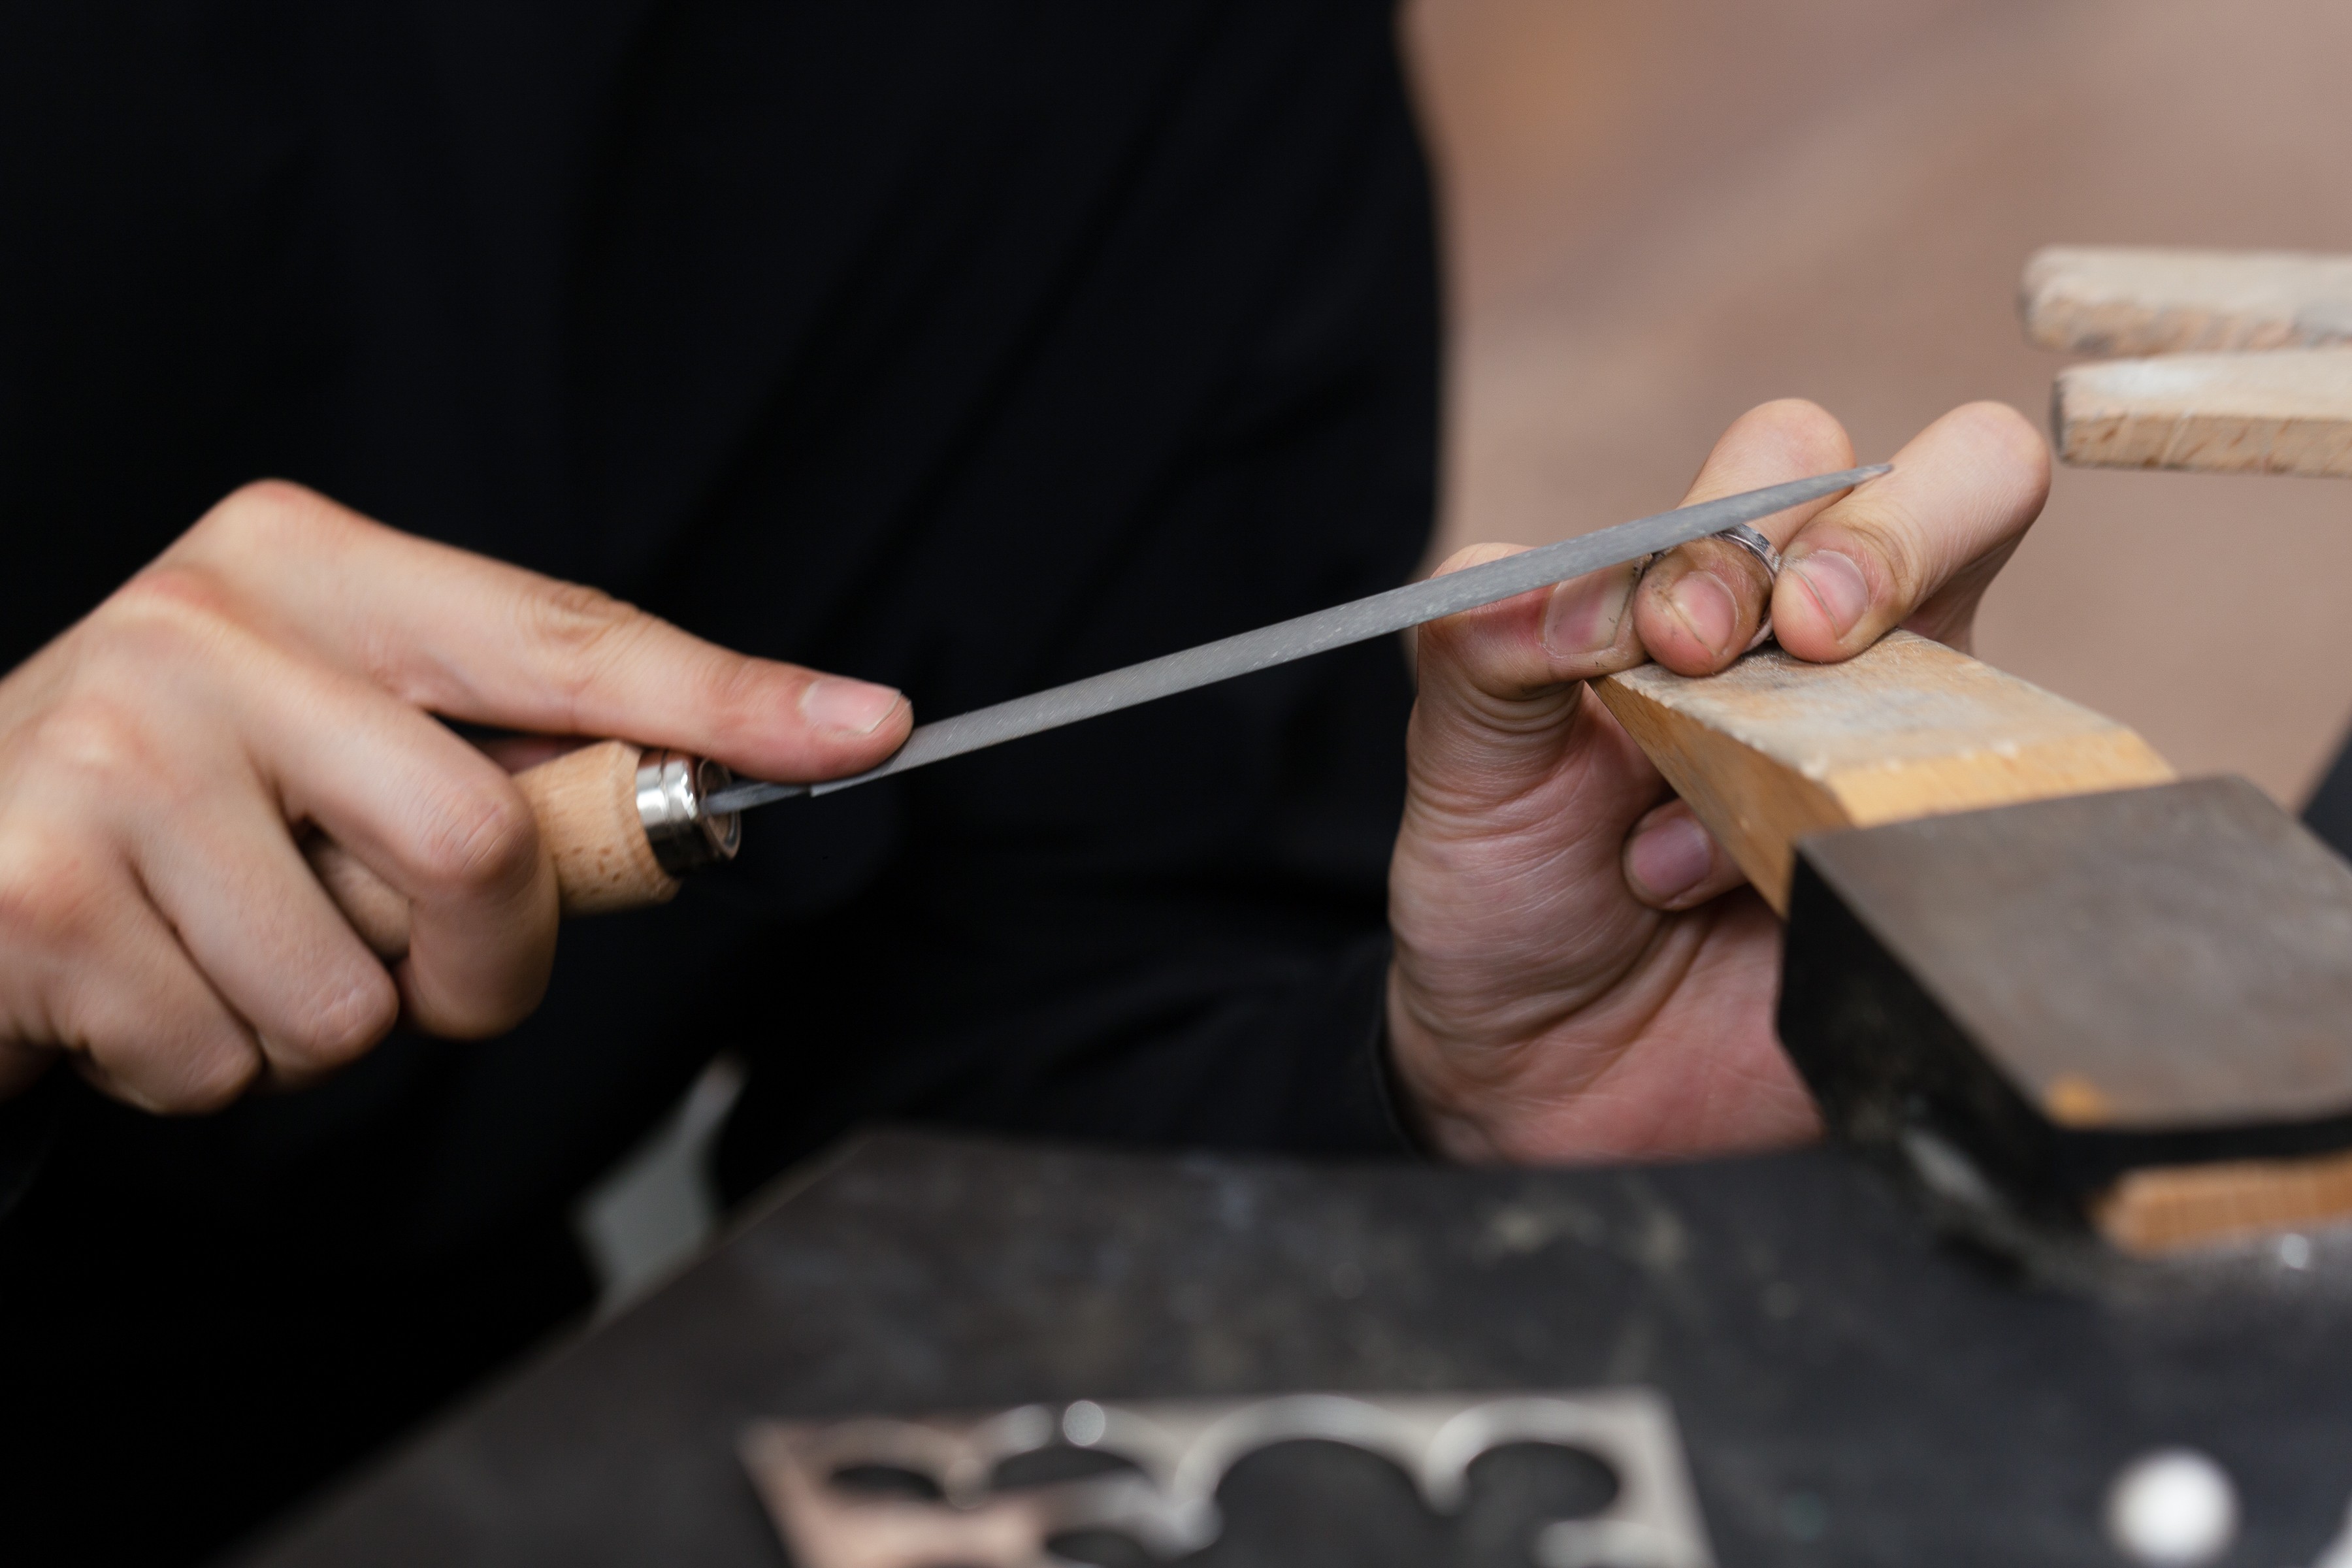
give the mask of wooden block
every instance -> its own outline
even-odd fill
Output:
[[[2247,1237],[2339,1223],[2352,1211],[2352,1152],[2298,1159],[2229,1162],[2129,1171],[2092,1205],[2092,1218],[2100,1234],[2119,1249],[2140,1256],[2159,1256]]]
[[[1800,847],[1776,1026],[1832,1125],[1857,1142],[1892,1148],[1946,1195],[1996,1193],[2011,1214],[2090,1227],[2122,1250],[2147,1254],[2352,1215],[2352,867],[2244,780],[2221,778],[2025,804],[1817,837]]]
[[[1812,666],[1770,647],[1703,679],[1646,667],[1595,683],[1601,698],[1790,923],[1777,1028],[1832,1127],[1859,1142],[1944,1150],[2020,1215],[2091,1228],[2122,1251],[2153,1255],[2352,1214],[2352,869],[2242,780],[2174,783],[2170,768],[2132,731],[1929,640],[1897,632],[1851,662]]]
[[[1807,664],[1770,646],[1750,654],[1719,676],[1693,679],[1652,664],[1596,683],[1600,697],[1779,911],[1786,912],[1794,842],[1808,833],[1881,824],[2035,799],[2166,783],[2175,776],[2169,766],[2131,730],[1927,638],[1898,631],[1852,660],[1832,665]]]
[[[2066,463],[2090,466],[2352,477],[2352,348],[2321,348],[2245,354],[2190,354],[2076,365],[2058,376],[2053,416],[2056,446]]]
[[[2230,251],[2127,247],[2051,247],[2035,253],[2024,270],[2020,307],[2030,340],[2046,348],[2100,356],[2276,349],[2352,341],[2352,257],[2290,252]]]

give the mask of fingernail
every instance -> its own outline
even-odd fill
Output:
[[[900,701],[900,692],[887,687],[844,678],[825,677],[814,680],[804,690],[800,703],[803,715],[814,725],[856,736],[869,735],[891,714]]]
[[[1541,635],[1545,648],[1556,656],[1576,656],[1603,651],[1614,644],[1633,587],[1633,574],[1621,570],[1601,582],[1564,584],[1554,592],[1547,607]]]
[[[1870,595],[1867,580],[1858,564],[1846,554],[1826,550],[1814,552],[1787,563],[1784,571],[1795,574],[1811,595],[1839,638],[1852,632],[1868,608]]]
[[[1706,831],[1692,816],[1678,814],[1666,816],[1639,834],[1626,849],[1626,873],[1654,901],[1668,903],[1697,885],[1709,872],[1713,862],[1711,839]]]
[[[1738,604],[1726,585],[1707,572],[1692,571],[1677,581],[1667,593],[1668,604],[1694,637],[1707,649],[1718,655],[1730,651],[1738,616]]]

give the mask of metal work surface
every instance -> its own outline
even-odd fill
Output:
[[[1673,1414],[1716,1559],[1727,1564],[2116,1563],[2101,1534],[2102,1497],[2122,1467],[2153,1448],[2185,1443],[2216,1458],[2235,1481],[2243,1523],[2226,1564],[2302,1568],[2337,1536],[2352,1482],[2352,1235],[2314,1235],[2189,1265],[2129,1267],[2089,1295],[2025,1288],[1929,1233],[1906,1197],[1839,1151],[1643,1169],[1507,1173],[1080,1154],[893,1133],[864,1141],[644,1305],[546,1360],[359,1481],[252,1561],[268,1564],[784,1563],[737,1447],[756,1423],[1067,1402],[1229,1397],[1307,1389],[1375,1392],[1649,1388]],[[1372,1460],[1373,1475],[1300,1476],[1244,1499],[1241,1470],[1219,1498],[1236,1522],[1201,1563],[1431,1563],[1433,1525],[1411,1480]]]

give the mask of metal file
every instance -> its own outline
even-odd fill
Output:
[[[1783,483],[1654,515],[1276,624],[918,727],[891,758],[866,773],[812,784],[740,781],[713,791],[701,804],[702,811],[714,817],[787,798],[826,795],[962,754],[1386,635],[1686,543],[1837,492],[1892,470],[1889,465],[1874,465]]]

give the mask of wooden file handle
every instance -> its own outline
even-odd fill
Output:
[[[679,889],[677,869],[732,857],[740,836],[736,817],[708,818],[699,815],[699,797],[725,777],[714,765],[671,752],[646,752],[622,741],[606,741],[581,748],[515,775],[515,782],[530,803],[554,868],[565,916],[622,910],[666,902]],[[352,923],[379,955],[396,961],[409,950],[409,900],[333,840],[318,836],[304,847],[313,869]]]

